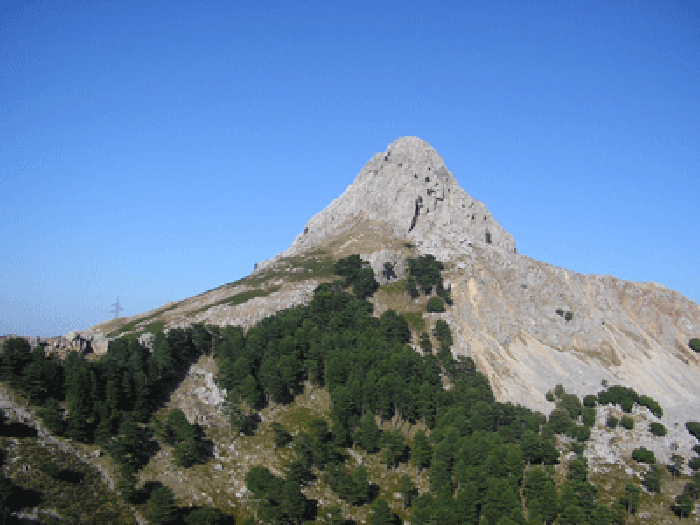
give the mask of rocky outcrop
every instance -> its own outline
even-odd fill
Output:
[[[28,341],[32,350],[38,347],[42,347],[47,354],[56,354],[60,357],[65,357],[65,355],[71,352],[78,352],[82,354],[94,353],[102,355],[107,352],[109,340],[103,333],[95,333],[71,331],[62,336],[46,338],[35,336],[28,337],[20,336],[4,336],[0,339],[0,343],[11,337],[17,337],[22,338]]]
[[[107,353],[109,340],[104,334],[98,333],[80,333],[76,331],[72,331],[61,337],[53,338],[49,346],[49,351],[53,351],[62,355],[72,351],[83,353],[94,353],[100,355]]]
[[[155,342],[155,335],[150,332],[146,332],[139,336],[138,340],[141,345],[150,350],[152,350],[153,343]]]
[[[592,472],[607,472],[610,466],[623,464],[631,458],[634,449],[643,447],[653,452],[657,462],[663,465],[673,465],[672,455],[677,454],[687,458],[694,457],[693,448],[697,440],[690,435],[683,424],[677,424],[666,417],[659,418],[652,414],[646,407],[634,406],[630,415],[634,423],[633,429],[625,429],[620,426],[611,429],[606,427],[606,418],[611,415],[619,419],[625,414],[618,405],[596,407],[596,423],[591,429],[591,437],[587,442],[583,455],[588,459]],[[654,422],[663,424],[667,431],[666,436],[654,436],[648,428]],[[691,470],[685,465],[683,474],[692,475]],[[637,462],[637,467],[646,468],[644,464]]]
[[[380,250],[380,251],[367,254],[360,254],[361,259],[367,262],[375,274],[375,278],[380,285],[385,285],[393,281],[404,278],[408,273],[407,257],[402,253],[389,250]]]

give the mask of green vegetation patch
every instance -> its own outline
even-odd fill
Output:
[[[164,308],[159,309],[154,313],[148,316],[142,317],[124,324],[118,329],[108,334],[107,333],[107,337],[117,337],[121,334],[132,331],[136,328],[136,326],[148,320],[154,319],[168,311],[172,310],[176,308],[182,304],[182,301],[181,301],[174,304]]]
[[[5,475],[14,484],[12,506],[20,507],[11,509],[17,511],[22,509],[39,514],[41,523],[94,523],[135,524],[136,520],[129,508],[115,493],[111,491],[96,470],[76,459],[73,455],[66,453],[51,445],[42,445],[36,437],[0,437],[0,448],[13,460],[5,466]]]
[[[394,281],[384,286],[380,289],[385,293],[389,295],[396,296],[403,296],[406,292],[406,278],[402,278],[402,279]]]
[[[689,340],[689,345],[691,349],[697,353],[700,353],[700,339],[698,338],[693,338]]]
[[[203,293],[208,293],[212,291],[241,285],[258,286],[262,285],[273,279],[283,278],[287,282],[296,282],[314,279],[330,277],[334,275],[333,267],[335,263],[331,257],[321,250],[316,250],[302,257],[292,257],[280,259],[272,268],[268,268],[230,283],[225,284]]]
[[[407,312],[402,314],[408,323],[410,330],[420,332],[425,330],[425,321],[421,312]]]
[[[277,291],[281,288],[281,285],[276,285],[263,290],[248,290],[225,298],[192,311],[187,314],[190,315],[195,315],[218,305],[224,304],[232,306],[242,304],[256,297],[265,297]]]

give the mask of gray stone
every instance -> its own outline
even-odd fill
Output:
[[[145,347],[152,350],[152,346],[155,341],[155,336],[153,333],[149,332],[145,332],[138,339],[140,344]]]
[[[320,244],[329,237],[352,228],[359,218],[377,225],[386,235],[399,239],[405,239],[417,245],[422,253],[433,253],[440,259],[446,261],[476,245],[487,245],[511,253],[516,251],[515,241],[493,218],[485,205],[471,198],[459,185],[446,167],[443,160],[431,146],[417,137],[403,137],[391,144],[385,152],[376,154],[366,165],[346,191],[325,209],[311,219],[289,249],[271,260],[258,263],[257,270],[268,268],[277,259],[301,254]]]

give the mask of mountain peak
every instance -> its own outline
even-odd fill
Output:
[[[493,218],[485,205],[469,196],[457,182],[435,149],[418,137],[408,136],[397,139],[387,147],[386,151],[375,154],[368,162],[349,187],[325,209],[313,217],[289,249],[279,256],[297,255],[312,249],[331,237],[339,235],[360,223],[364,223],[388,237],[411,242],[422,252],[431,253],[446,261],[471,249],[473,244],[480,244],[509,253],[516,253],[515,241]]]

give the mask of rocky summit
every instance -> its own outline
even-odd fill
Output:
[[[371,264],[381,285],[405,276],[407,258],[429,253],[445,263],[445,277],[455,303],[444,313],[424,315],[430,327],[438,317],[447,320],[455,336],[454,353],[470,356],[488,377],[498,398],[548,413],[554,407],[544,395],[557,384],[563,384],[567,391],[581,395],[599,392],[602,382],[626,385],[659,401],[668,415],[681,424],[700,411],[700,358],[688,345],[689,339],[700,336],[700,307],[680,294],[657,284],[628,282],[609,276],[583,275],[518,254],[514,238],[499,225],[484,204],[472,198],[457,182],[436,150],[418,137],[403,137],[372,157],[343,194],[310,220],[289,248],[270,260],[258,263],[252,275],[238,282],[121,322],[135,332],[147,330],[150,323],[159,322],[166,328],[199,322],[247,327],[281,309],[308,301],[316,285],[332,277],[320,270],[325,256],[329,261],[357,252]],[[114,321],[90,329],[93,334],[119,331]],[[393,263],[395,274],[391,279],[381,273],[385,262]],[[380,299],[373,299],[377,314],[388,308]]]
[[[346,191],[324,210],[312,218],[292,245],[281,257],[297,255],[322,244],[329,239],[351,229],[361,223],[388,236],[412,242],[426,253],[432,253],[440,260],[447,261],[466,253],[472,245],[488,244],[508,253],[516,253],[515,241],[493,218],[484,204],[470,197],[458,184],[435,149],[421,139],[414,137],[404,137],[391,144],[386,151],[373,156]]]

